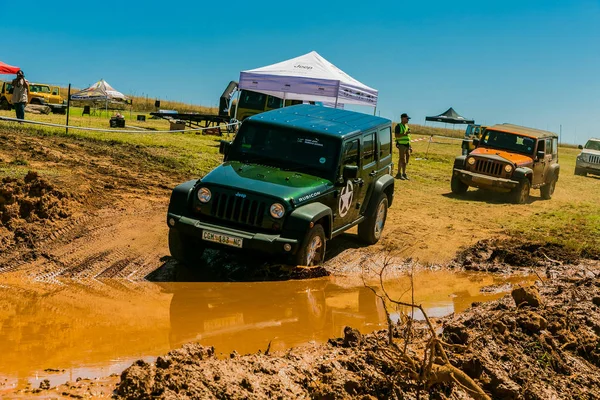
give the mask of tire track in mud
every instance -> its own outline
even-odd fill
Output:
[[[167,206],[161,202],[141,202],[136,202],[134,207],[114,207],[101,209],[93,214],[78,218],[71,224],[55,231],[45,239],[36,243],[35,248],[15,250],[12,254],[0,258],[0,272],[4,275],[11,274],[20,275],[25,274],[29,279],[40,282],[59,284],[61,279],[75,280],[85,282],[110,278],[121,278],[135,281],[142,279],[151,272],[162,265],[160,258],[168,254],[166,227],[164,223],[164,213]]]

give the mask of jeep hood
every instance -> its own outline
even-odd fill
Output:
[[[236,161],[224,163],[213,170],[207,175],[201,179],[202,184],[209,186],[216,185],[229,188],[243,192],[251,192],[281,199],[286,201],[293,200],[295,204],[301,203],[316,197],[324,193],[333,186],[332,182],[325,179],[308,174],[284,170],[276,167],[252,164],[247,164]]]
[[[600,155],[600,151],[598,150],[587,149],[583,149],[581,152],[581,154],[599,155]]]
[[[487,156],[494,158],[498,157],[510,162],[517,166],[528,166],[534,163],[532,157],[516,153],[513,153],[497,149],[477,148],[470,153],[470,155]]]

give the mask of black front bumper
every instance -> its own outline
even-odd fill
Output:
[[[473,172],[455,168],[453,171],[454,176],[458,177],[461,181],[469,186],[485,189],[499,191],[509,191],[515,188],[519,185],[518,181],[502,178],[490,176]]]
[[[299,240],[291,238],[285,238],[278,234],[268,234],[252,232],[211,224],[192,218],[168,213],[167,218],[167,224],[171,229],[175,229],[183,233],[200,239],[209,247],[224,249],[232,249],[236,248],[246,250],[253,250],[271,254],[295,254],[300,244]],[[204,230],[215,234],[224,235],[238,239],[242,239],[242,248],[214,242],[203,239]],[[288,251],[284,247],[287,243],[291,247]]]

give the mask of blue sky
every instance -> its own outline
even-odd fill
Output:
[[[29,80],[84,87],[103,77],[121,92],[213,106],[228,82],[239,78],[239,71],[267,65],[315,50],[349,74],[380,92],[378,112],[381,116],[396,120],[402,112],[410,113],[413,123],[423,123],[425,116],[441,113],[451,106],[463,115],[485,124],[510,122],[558,132],[561,124],[564,142],[581,142],[591,136],[600,135],[600,1],[545,1],[459,2],[362,2],[354,4],[348,1],[310,2],[271,1],[181,2],[130,1],[113,3],[63,2],[60,7],[50,2],[20,3],[3,1],[0,6],[3,21],[0,27],[0,60],[22,68]]]

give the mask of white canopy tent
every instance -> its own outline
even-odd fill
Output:
[[[97,82],[91,86],[81,91],[71,95],[71,100],[84,101],[126,101],[127,97],[120,92],[116,90],[104,80],[102,79]]]
[[[278,97],[287,100],[314,101],[333,104],[336,108],[341,104],[350,104],[377,107],[378,91],[365,85],[347,74],[325,59],[316,52],[313,51],[307,54],[268,66],[240,72],[239,89],[244,89]]]

